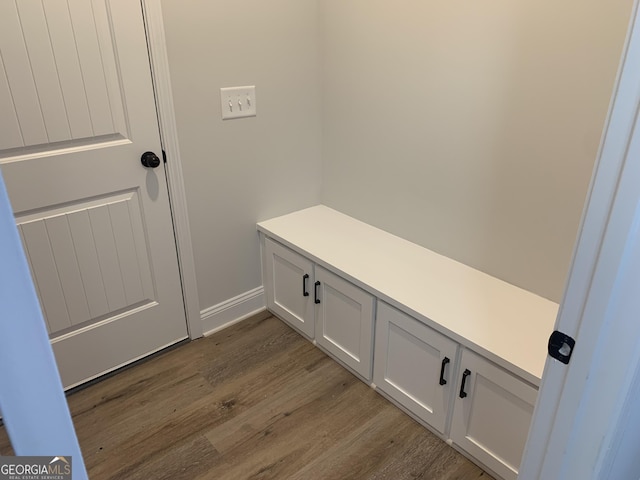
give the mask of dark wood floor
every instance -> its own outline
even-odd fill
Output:
[[[265,313],[211,336],[176,348],[69,396],[69,404],[91,479],[217,479],[323,479],[360,479],[491,480],[489,476],[384,399],[280,321]],[[0,454],[11,452],[4,430],[0,428]]]

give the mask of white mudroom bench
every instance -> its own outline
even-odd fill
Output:
[[[264,285],[270,310],[431,430],[498,478],[509,480],[516,478],[528,432],[546,357],[546,347],[556,319],[558,304],[322,205],[319,205],[259,223]]]

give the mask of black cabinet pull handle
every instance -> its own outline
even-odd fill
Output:
[[[446,365],[450,363],[450,359],[448,357],[444,357],[442,361],[440,374],[439,385],[443,386],[447,384],[447,382],[444,378],[445,369]]]
[[[470,370],[466,369],[463,373],[461,385],[459,395],[460,398],[464,398],[467,397],[467,393],[465,391],[465,386],[467,378],[471,375],[471,374]]]
[[[314,291],[315,299],[315,304],[319,304],[321,303],[319,298],[318,295],[318,288],[321,284],[321,282],[320,281],[316,281],[314,285],[315,285],[315,293]]]
[[[307,274],[306,273],[303,277],[303,296],[307,297],[308,295],[309,297],[309,293],[307,290],[307,280],[309,279],[309,275]]]

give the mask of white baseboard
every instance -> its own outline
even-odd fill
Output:
[[[266,309],[266,302],[264,294],[264,288],[261,286],[201,311],[201,318],[204,335],[207,336],[241,321]]]

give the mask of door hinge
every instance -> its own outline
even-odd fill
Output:
[[[166,165],[167,162],[167,158],[166,153],[163,149],[162,151],[162,154],[163,160]]]
[[[549,338],[548,347],[548,352],[550,356],[565,364],[569,363],[575,344],[575,340],[571,337],[559,331],[554,331]]]

